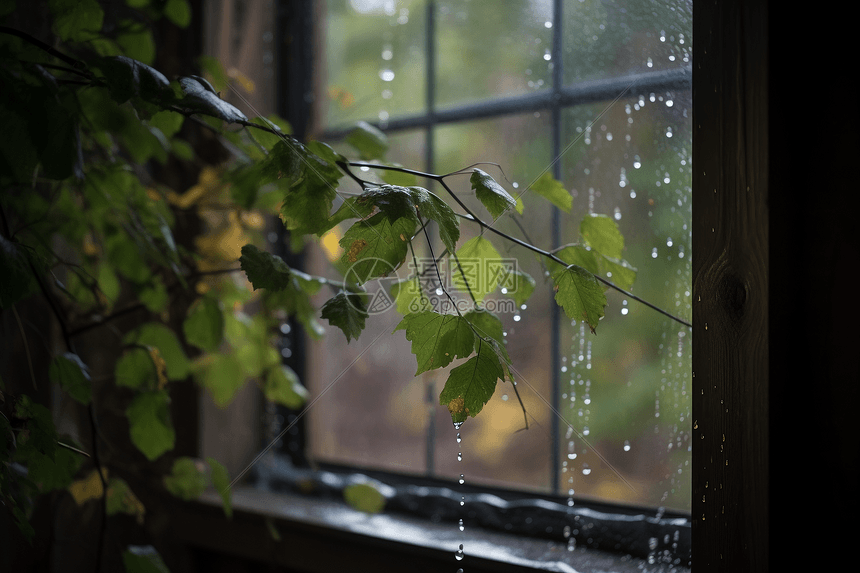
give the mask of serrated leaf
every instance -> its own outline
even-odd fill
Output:
[[[576,265],[571,265],[565,268],[557,270],[552,276],[555,287],[555,300],[563,309],[567,317],[572,319],[586,322],[594,334],[598,322],[604,315],[604,309],[606,305],[606,297],[603,289],[593,274],[583,268]]]
[[[65,353],[64,355],[56,357],[52,362],[49,369],[49,376],[52,382],[57,384],[61,387],[74,399],[82,404],[87,405],[91,401],[92,385],[88,369],[78,355],[73,353]]]
[[[187,318],[183,321],[183,332],[188,342],[206,351],[217,351],[223,339],[224,329],[224,316],[218,301],[209,297],[203,297],[189,311]]]
[[[510,364],[510,358],[507,353],[505,346],[505,338],[503,332],[503,326],[500,319],[493,313],[484,309],[474,309],[463,315],[463,318],[470,323],[479,336],[490,339],[496,343],[496,347],[504,361]],[[475,344],[477,348],[480,342],[476,340]]]
[[[470,292],[479,305],[487,295],[494,291],[509,270],[491,242],[482,236],[477,236],[464,243],[456,252],[456,261],[451,271],[453,283],[463,292]]]
[[[288,365],[281,365],[269,370],[266,377],[266,381],[263,389],[265,397],[268,401],[283,405],[293,409],[298,409],[302,407],[306,401],[309,394],[307,390],[300,382],[297,374]]]
[[[241,250],[240,265],[255,290],[263,288],[275,291],[281,290],[290,286],[291,270],[281,257],[259,249],[251,243],[243,246]]]
[[[173,449],[175,441],[175,432],[170,417],[169,404],[170,400],[166,391],[149,391],[138,394],[126,410],[126,416],[129,422],[129,430],[131,439],[135,446],[152,462],[166,452]]]
[[[228,123],[240,123],[247,122],[248,118],[236,107],[220,98],[214,91],[210,91],[211,87],[198,78],[186,76],[179,79],[180,85],[185,95],[179,103],[190,110],[217,118]]]
[[[583,268],[593,274],[599,273],[599,267],[597,255],[590,247],[577,244],[571,244],[563,247],[554,252],[555,256],[565,263],[563,265],[551,260],[549,261],[548,266],[551,275],[568,265],[576,265]]]
[[[401,265],[407,254],[409,242],[415,230],[416,224],[412,218],[402,217],[392,221],[386,213],[380,212],[367,219],[355,222],[344,234],[338,243],[345,249],[340,261],[348,270],[346,274],[358,284],[363,284],[371,279],[388,275]]]
[[[553,204],[564,211],[569,213],[572,206],[572,196],[565,188],[562,183],[555,179],[549,172],[546,172],[541,176],[531,185],[530,189],[547,199]]]
[[[376,159],[382,159],[389,147],[387,136],[379,129],[363,121],[359,121],[354,129],[349,133],[345,139],[346,143],[352,146],[359,154],[360,158],[365,160]]]
[[[624,246],[624,239],[614,219],[605,215],[591,214],[584,217],[580,225],[580,234],[587,245],[602,255],[618,259],[622,257]]]
[[[126,335],[123,340],[125,344],[134,344],[157,347],[166,365],[167,375],[170,380],[180,380],[185,378],[190,374],[191,365],[176,335],[170,328],[163,324],[155,322],[151,322],[143,325]]]
[[[170,573],[165,563],[155,548],[151,546],[137,546],[131,545],[123,553],[123,564],[125,569],[125,573]]]
[[[517,204],[516,200],[500,185],[488,174],[482,170],[475,168],[470,178],[471,186],[475,190],[476,196],[488,210],[491,216],[495,219],[511,208],[515,208]]]
[[[454,252],[460,236],[459,221],[455,213],[441,198],[429,191],[420,187],[408,187],[415,206],[423,216],[432,220],[438,224],[439,236],[449,252]]]
[[[345,501],[354,508],[365,513],[375,514],[382,511],[386,502],[386,498],[379,490],[368,483],[357,483],[346,486],[343,490],[343,496]]]
[[[501,361],[490,343],[482,341],[476,342],[477,354],[451,371],[440,396],[440,404],[445,405],[451,414],[454,424],[464,422],[468,416],[476,416],[493,395],[498,380],[504,378],[504,373]]]
[[[295,141],[291,141],[287,146],[297,157],[301,171],[286,191],[280,213],[283,221],[287,229],[298,235],[307,234],[318,234],[327,227],[328,217],[337,194],[336,189],[342,174],[335,161],[338,157],[328,146],[313,141],[306,147]]]
[[[214,458],[210,457],[206,459],[211,469],[211,480],[213,486],[220,496],[222,500],[223,507],[225,514],[228,518],[232,518],[232,497],[230,487],[230,480],[229,475],[225,467],[218,462]]]
[[[366,319],[368,315],[363,298],[359,295],[340,292],[325,303],[322,308],[321,317],[327,320],[333,326],[340,328],[346,337],[349,343],[353,337],[357,339],[364,328]]]
[[[417,360],[416,376],[421,373],[429,370],[446,366],[455,358],[465,358],[472,353],[475,343],[473,333],[466,320],[457,315],[441,314],[431,310],[407,314],[395,328],[395,332],[402,329],[406,331],[406,339],[412,342],[411,349]]]
[[[167,490],[173,495],[184,500],[195,500],[204,492],[209,483],[205,465],[202,461],[189,457],[180,457],[175,460],[170,473],[163,478],[163,482]]]

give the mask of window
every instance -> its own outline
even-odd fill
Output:
[[[513,194],[520,194],[547,171],[573,195],[573,216],[561,215],[546,202],[526,193],[521,229],[511,219],[500,220],[499,229],[543,247],[555,248],[577,240],[580,218],[587,213],[605,213],[617,222],[626,239],[625,258],[640,270],[632,292],[686,321],[691,313],[691,124],[691,3],[668,2],[637,11],[636,4],[585,1],[451,2],[353,0],[318,4],[314,18],[319,23],[313,58],[314,117],[309,134],[336,145],[355,120],[372,121],[386,132],[392,145],[387,160],[435,173],[451,172],[481,161],[495,161],[502,167],[482,166]],[[371,318],[361,339],[348,345],[339,331],[330,332],[325,345],[308,345],[304,374],[313,395],[326,395],[302,416],[305,432],[283,442],[283,453],[298,449],[318,465],[386,472],[413,479],[446,479],[455,491],[461,473],[469,486],[548,496],[575,504],[594,502],[649,507],[682,515],[690,510],[690,329],[626,296],[613,292],[596,337],[559,314],[539,261],[525,252],[510,251],[520,267],[536,279],[537,288],[528,302],[503,314],[512,360],[521,374],[520,392],[529,416],[530,430],[522,433],[523,415],[509,385],[501,385],[480,416],[464,424],[460,449],[447,412],[437,404],[445,373],[414,377],[415,362],[401,333],[390,334],[400,320],[394,308]],[[450,185],[469,202],[468,175],[451,177]],[[326,274],[324,251],[304,261],[312,272]],[[297,413],[283,412],[280,417],[289,425]],[[478,232],[462,223],[464,239]],[[324,238],[324,248],[337,242]]]

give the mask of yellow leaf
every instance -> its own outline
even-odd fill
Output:
[[[76,481],[71,484],[68,489],[70,493],[78,505],[82,505],[88,501],[94,499],[100,499],[104,492],[101,479],[97,470],[93,469],[86,477]],[[102,470],[106,480],[108,472],[106,468]]]
[[[159,350],[157,347],[149,346],[148,349],[150,357],[155,367],[158,381],[158,390],[162,389],[167,385],[168,381],[166,373],[166,363]]]
[[[246,92],[250,94],[255,91],[255,83],[251,79],[240,72],[237,68],[232,67],[227,71],[227,75],[242,87]]]

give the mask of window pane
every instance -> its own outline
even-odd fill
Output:
[[[443,106],[495,96],[512,96],[550,87],[551,81],[552,8],[550,2],[536,2],[525,0],[475,0],[464,2],[460,0],[442,0],[437,3],[438,55],[435,97],[438,105]]]
[[[525,304],[525,309],[516,307],[510,298],[497,293],[485,305],[501,319],[508,343],[507,348],[520,381],[518,387],[529,416],[529,431],[519,431],[525,427],[524,414],[509,382],[499,383],[493,396],[478,416],[470,419],[461,427],[463,462],[457,462],[458,448],[449,413],[443,408],[437,408],[437,435],[436,462],[438,475],[453,479],[463,474],[470,485],[487,484],[549,492],[550,488],[551,439],[549,432],[551,414],[541,400],[551,395],[547,366],[551,358],[550,331],[546,321],[553,303],[550,286],[544,283],[542,265],[533,253],[490,234],[486,234],[504,259],[510,259],[518,270],[528,273],[537,282],[535,291]],[[528,239],[510,217],[504,216],[497,221],[496,228],[515,237],[549,248],[551,207],[548,202],[523,195],[527,187],[550,163],[550,122],[548,113],[536,114],[529,113],[493,120],[470,122],[437,128],[435,142],[440,156],[438,172],[450,172],[480,161],[495,161],[503,168],[504,176],[495,166],[479,166],[515,197],[522,196],[526,205],[520,221],[527,233]],[[476,215],[487,221],[493,220],[482,205],[475,200],[467,174],[450,178],[452,188]],[[479,233],[478,227],[463,220],[461,243]],[[447,378],[446,373],[439,373],[435,382],[437,397]]]
[[[567,322],[561,339],[563,411],[576,432],[563,434],[563,452],[577,455],[562,470],[562,489],[574,488],[576,494],[686,510],[690,509],[691,342],[689,329],[614,291],[609,291],[605,316],[595,336]],[[623,257],[639,271],[630,292],[689,321],[691,314],[691,150],[690,96],[688,92],[650,94],[566,110],[563,115],[565,139],[570,145],[563,157],[564,182],[574,195],[574,210],[581,214],[591,212],[611,215],[626,239]],[[571,241],[578,235],[580,217],[565,219],[563,234]]]
[[[663,0],[647,2],[626,2],[607,0],[565,0],[563,5],[564,29],[563,35],[564,55],[564,83],[569,85],[577,81],[605,78],[632,73],[659,70],[689,65],[692,51],[692,0]]]
[[[323,114],[322,125],[332,127],[360,120],[384,120],[391,116],[421,111],[425,105],[426,64],[425,53],[426,2],[417,0],[351,0],[326,3],[324,38],[324,62],[326,73],[322,86],[325,103],[319,107]]]

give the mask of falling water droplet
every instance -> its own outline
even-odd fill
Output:
[[[390,69],[384,69],[379,71],[379,76],[383,81],[388,82],[392,81],[395,77],[394,71]]]
[[[588,464],[584,464],[582,470],[582,474],[588,476],[592,471]]]
[[[460,474],[459,483],[459,484],[463,485],[465,481],[464,478],[464,474]]]
[[[462,452],[458,452],[457,459],[458,462],[461,462],[462,460]]]
[[[630,451],[631,447],[628,439],[624,441],[623,449],[626,453],[626,451]]]
[[[460,544],[458,549],[456,553],[455,552],[455,557],[458,561],[463,560],[464,556],[463,544]]]

